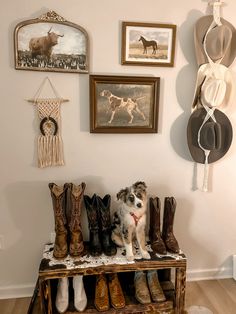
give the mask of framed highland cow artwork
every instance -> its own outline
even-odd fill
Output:
[[[63,72],[69,72],[88,73],[89,65],[89,45],[87,32],[80,26],[66,20],[53,11],[50,11],[45,14],[35,19],[28,20],[21,22],[15,27],[14,34],[15,58],[15,68],[22,70],[50,71]]]
[[[122,22],[122,40],[121,63],[127,65],[157,66],[172,67],[174,66],[175,47],[176,33],[176,25],[170,24],[139,23],[135,22]]]
[[[90,75],[90,133],[157,133],[158,123],[159,94],[160,86],[160,77],[120,76]]]

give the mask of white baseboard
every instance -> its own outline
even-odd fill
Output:
[[[22,285],[10,286],[0,287],[0,299],[8,299],[15,298],[32,297],[35,285],[36,284],[30,284],[26,285]]]
[[[208,269],[190,270],[187,271],[187,281],[207,280],[219,279],[232,278],[233,276],[233,269],[229,267],[230,268],[224,268]]]
[[[218,268],[220,269],[188,270],[187,273],[187,281],[208,280],[217,279],[232,278],[233,276],[233,269],[231,268]],[[0,287],[0,299],[18,298],[27,297],[31,297],[33,294],[34,289],[35,285],[33,284],[30,284],[26,285],[22,285],[12,286]]]

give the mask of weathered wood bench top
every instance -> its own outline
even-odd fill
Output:
[[[63,276],[74,276],[75,274],[92,275],[102,273],[123,272],[150,269],[162,269],[176,267],[186,268],[186,257],[182,251],[178,254],[167,253],[167,255],[160,255],[156,254],[151,250],[150,245],[147,245],[147,249],[151,256],[151,260],[144,260],[137,247],[136,249],[135,260],[131,262],[127,261],[124,248],[117,248],[117,255],[109,257],[103,254],[98,257],[94,257],[85,252],[83,256],[76,258],[69,255],[65,258],[60,260],[53,258],[53,244],[46,244],[44,250],[39,269],[39,277],[56,278]]]

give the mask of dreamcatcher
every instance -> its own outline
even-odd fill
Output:
[[[63,143],[60,132],[61,126],[61,120],[60,109],[62,103],[69,100],[61,98],[52,83],[47,76],[43,81],[33,99],[29,99],[28,101],[33,102],[36,107],[40,123],[39,124],[39,129],[40,133],[38,137],[38,143],[37,147],[38,153],[38,167],[41,168],[52,166],[59,166],[64,165]],[[40,95],[44,86],[47,81],[48,81],[53,92],[55,96],[54,98],[40,98]]]

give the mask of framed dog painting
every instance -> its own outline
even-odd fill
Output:
[[[176,25],[170,24],[139,23],[129,22],[122,22],[122,40],[121,63],[128,65],[158,66],[173,67],[174,65],[175,46],[176,32]]]
[[[157,133],[158,125],[159,92],[160,88],[160,78],[158,77],[110,76],[100,75],[90,75],[90,133]]]
[[[88,36],[86,31],[80,26],[66,20],[53,11],[50,11],[37,18],[24,21],[16,25],[14,32],[15,56],[15,68],[21,70],[49,71],[54,72],[69,72],[88,73],[89,62],[88,57],[89,50],[88,43]]]

